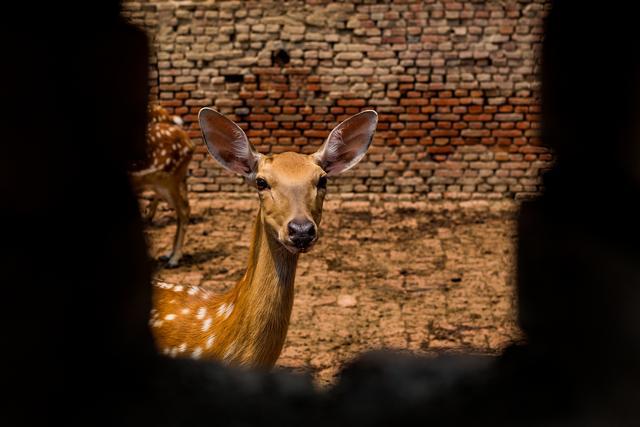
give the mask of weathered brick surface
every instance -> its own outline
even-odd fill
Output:
[[[151,74],[152,95],[171,111],[183,117],[197,146],[189,181],[192,192],[247,191],[242,179],[229,175],[208,158],[197,124],[197,111],[203,106],[213,106],[239,123],[260,152],[314,152],[335,124],[362,109],[373,108],[381,115],[378,130],[368,156],[357,168],[332,181],[340,192],[420,193],[430,200],[519,198],[540,192],[540,171],[549,167],[553,156],[540,145],[539,130],[538,67],[543,18],[548,6],[544,1],[358,1],[335,3],[317,0],[275,2],[124,0],[124,15],[150,32],[154,50]]]

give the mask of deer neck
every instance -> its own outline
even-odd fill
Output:
[[[231,292],[230,296],[234,304],[235,341],[237,346],[234,350],[237,359],[252,359],[260,364],[273,364],[279,355],[287,332],[292,309],[295,277],[298,255],[292,254],[283,247],[266,227],[263,220],[261,211],[259,211],[254,227],[247,269],[245,275]]]
[[[298,258],[298,254],[292,254],[280,244],[272,233],[267,230],[260,209],[254,226],[253,235],[246,274],[239,284],[238,294],[248,293],[254,296],[281,295],[288,295],[293,289]]]

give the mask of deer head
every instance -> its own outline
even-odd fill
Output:
[[[326,192],[327,179],[354,167],[364,156],[371,143],[377,124],[377,113],[369,109],[346,119],[332,130],[324,143],[316,153],[308,155],[291,152],[268,155],[259,154],[250,143],[245,133],[238,125],[213,109],[204,108],[199,111],[199,123],[209,152],[224,168],[245,178],[249,184],[257,189],[260,201],[260,218],[268,232],[291,253],[307,252],[318,239],[318,227],[321,220],[323,203]]]

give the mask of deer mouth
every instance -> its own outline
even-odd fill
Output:
[[[290,252],[293,254],[304,253],[310,251],[319,238],[315,237],[307,241],[292,241],[288,239],[285,241],[281,241],[282,245]]]

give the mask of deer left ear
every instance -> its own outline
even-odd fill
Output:
[[[207,107],[200,109],[199,116],[199,122],[204,140],[211,155],[225,168],[230,171],[241,175],[250,180],[254,177],[257,169],[260,156],[251,144],[243,130],[235,123],[217,111]]]
[[[366,110],[355,115],[347,119],[334,128],[321,148],[313,155],[320,166],[330,176],[337,175],[355,166],[365,155],[372,141],[377,124],[378,116],[376,112],[372,110]]]

